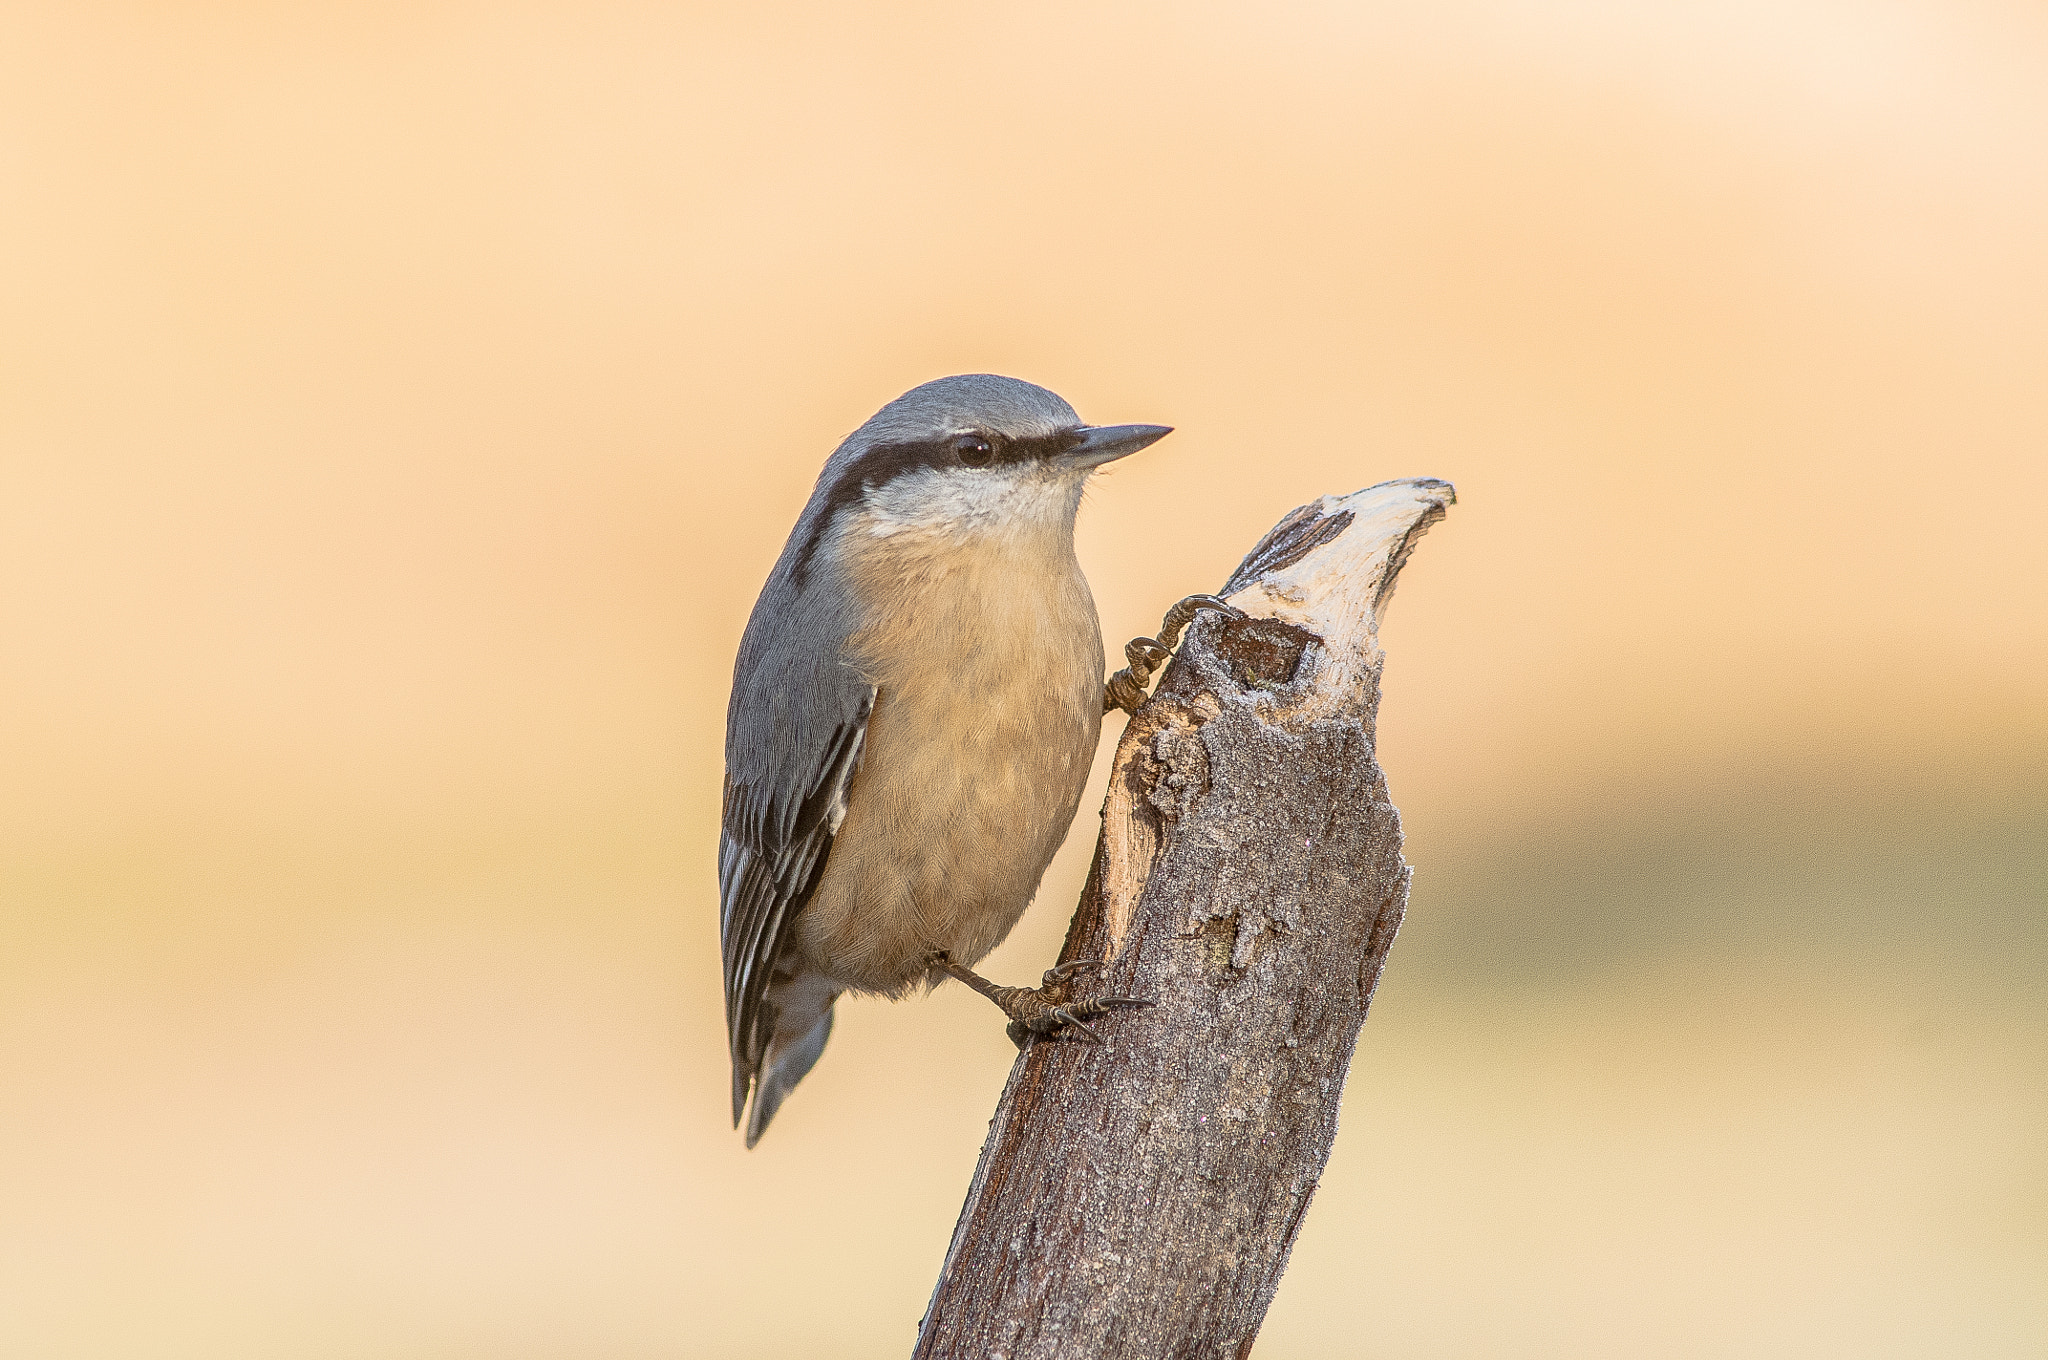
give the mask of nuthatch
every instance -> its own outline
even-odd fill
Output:
[[[825,1047],[835,1001],[844,991],[898,997],[949,974],[991,998],[1009,1015],[1014,1040],[1086,1024],[1135,998],[1069,996],[1077,963],[1049,970],[1040,989],[998,988],[970,970],[1012,930],[1074,818],[1108,706],[1132,707],[1192,607],[1228,607],[1196,596],[1169,614],[1165,645],[1141,638],[1128,649],[1136,676],[1120,675],[1105,699],[1104,657],[1093,600],[1074,553],[1073,530],[1084,484],[1093,471],[1170,433],[1160,425],[1086,426],[1054,392],[1014,379],[976,373],[927,382],[883,407],[831,455],[752,613],[738,653],[728,718],[720,864],[724,979],[737,1125],[753,1090],[746,1137],[750,1148]]]

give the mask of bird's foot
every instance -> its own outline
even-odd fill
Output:
[[[1092,1042],[1103,1043],[1105,1039],[1087,1022],[1100,1019],[1119,1007],[1146,1008],[1156,1004],[1148,999],[1118,996],[1073,996],[1072,984],[1077,975],[1103,967],[1099,960],[1074,960],[1046,970],[1039,988],[1004,987],[993,983],[954,961],[943,951],[933,951],[928,966],[954,977],[996,1004],[1011,1019],[1006,1033],[1020,1049],[1032,1035],[1047,1036],[1072,1027]]]
[[[1132,639],[1124,648],[1128,666],[1113,674],[1105,684],[1104,713],[1120,708],[1133,715],[1146,698],[1146,688],[1155,672],[1164,667],[1185,628],[1197,612],[1204,609],[1216,610],[1234,618],[1244,618],[1243,611],[1215,595],[1197,594],[1185,598],[1168,609],[1157,637]]]

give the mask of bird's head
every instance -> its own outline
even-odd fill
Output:
[[[1171,431],[1169,427],[1150,425],[1091,426],[1083,423],[1066,401],[1041,386],[992,374],[969,374],[943,378],[918,386],[885,406],[849,437],[827,464],[813,508],[820,530],[840,511],[853,511],[865,533],[884,537],[904,532],[966,537],[1070,534],[1084,482],[1100,466],[1141,450]]]

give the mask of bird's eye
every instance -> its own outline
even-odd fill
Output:
[[[982,467],[988,465],[993,457],[993,448],[988,440],[977,435],[963,434],[954,439],[954,448],[961,462],[969,467]]]

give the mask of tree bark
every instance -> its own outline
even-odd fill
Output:
[[[1448,482],[1408,479],[1322,500],[1290,513],[1248,556],[1222,592],[1248,617],[1204,613],[1119,742],[1096,857],[1061,958],[1107,960],[1089,988],[1157,1001],[1095,1022],[1109,1043],[1033,1038],[1020,1054],[1002,1096],[917,1342],[916,1357],[1223,1357],[1249,1354],[1330,1151],[1348,1062],[1405,905],[1410,872],[1401,855],[1400,821],[1373,753],[1380,672],[1377,623],[1411,547],[1455,497]]]

